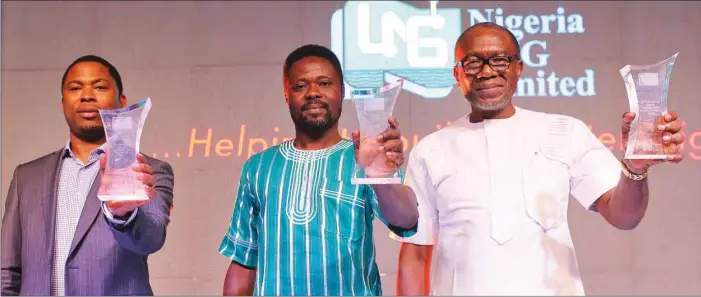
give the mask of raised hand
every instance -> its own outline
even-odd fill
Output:
[[[404,157],[403,152],[404,150],[398,123],[396,118],[390,117],[388,120],[389,128],[373,139],[361,139],[359,131],[352,132],[352,139],[354,143],[356,160],[365,171],[368,177],[375,177],[392,176],[396,171],[404,162]]]
[[[137,179],[143,183],[145,191],[150,200],[157,195],[154,188],[155,180],[151,166],[146,162],[146,158],[142,155],[138,153],[137,158],[137,162],[132,165],[133,170],[138,173]],[[106,201],[105,203],[109,211],[115,216],[124,216],[140,206],[148,202],[149,200],[129,200],[127,201]],[[107,155],[104,154],[100,156],[100,166],[101,188],[109,188],[111,183],[111,177],[105,174],[105,170]]]
[[[661,141],[666,154],[671,156],[665,160],[648,160],[634,159],[636,160],[625,159],[624,162],[629,170],[637,174],[641,174],[648,170],[650,167],[660,163],[667,162],[677,163],[683,160],[683,156],[679,151],[679,147],[684,141],[684,135],[680,133],[681,125],[677,118],[677,112],[670,111],[663,116],[660,116],[655,123],[656,127],[654,127],[656,134],[661,135]],[[622,135],[623,147],[627,149],[632,122],[635,118],[636,114],[632,112],[625,112],[622,117]]]

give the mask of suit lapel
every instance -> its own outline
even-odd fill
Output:
[[[100,177],[98,173],[87,196],[81,215],[77,224],[70,250],[68,256],[69,259],[74,252],[78,244],[79,244],[95,221],[96,218],[100,212],[101,202],[98,198],[97,195],[100,183]]]
[[[45,176],[43,188],[47,191],[44,196],[45,198],[41,204],[43,208],[45,221],[45,241],[47,244],[47,248],[48,257],[53,263],[53,251],[55,231],[56,211],[58,192],[58,187],[65,148],[54,153],[54,155],[47,164],[47,168],[44,172],[50,176]]]

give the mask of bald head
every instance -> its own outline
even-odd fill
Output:
[[[458,38],[455,45],[455,63],[464,57],[464,49],[468,48],[475,38],[486,34],[495,35],[508,39],[508,42],[502,43],[509,47],[514,47],[505,50],[512,50],[517,56],[520,52],[520,46],[517,39],[513,33],[504,27],[491,22],[484,22],[473,25],[463,32]]]

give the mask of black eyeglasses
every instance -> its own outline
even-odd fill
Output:
[[[456,65],[462,67],[466,75],[475,75],[480,72],[483,68],[486,62],[493,71],[502,72],[507,70],[512,62],[521,58],[517,55],[513,56],[496,56],[488,58],[482,58],[474,56],[467,57],[462,60],[457,62]]]

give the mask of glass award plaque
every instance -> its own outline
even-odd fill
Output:
[[[670,79],[673,67],[678,53],[662,61],[647,65],[626,65],[619,71],[625,83],[630,110],[637,115],[631,124],[628,143],[625,153],[624,159],[667,159],[669,155],[677,154],[662,142],[663,132],[656,128],[663,123],[663,117],[667,111],[667,98]]]
[[[376,139],[389,128],[388,120],[392,115],[393,109],[398,96],[402,89],[404,78],[392,83],[380,88],[374,89],[370,88],[356,89],[351,92],[351,96],[356,108],[360,129],[360,142],[352,183],[357,184],[401,184],[398,165],[392,160],[388,159],[385,153],[380,151],[381,143]]]
[[[136,163],[140,145],[140,140],[144,124],[151,107],[151,99],[147,98],[138,103],[121,109],[99,110],[102,119],[107,141],[107,162],[104,170],[103,181],[98,192],[98,198],[103,201],[120,201],[149,200],[142,181],[137,179],[138,173],[133,170],[132,165]]]

